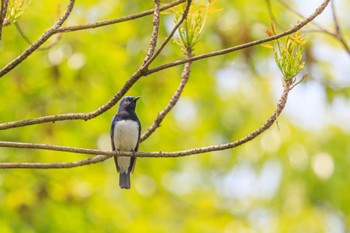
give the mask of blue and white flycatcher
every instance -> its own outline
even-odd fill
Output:
[[[126,151],[137,152],[139,144],[140,139],[141,125],[139,120],[135,112],[136,102],[140,97],[127,96],[122,99],[119,106],[118,114],[115,115],[112,121],[111,129],[110,133],[111,137],[112,149],[114,151]],[[119,184],[120,188],[125,189],[130,189],[130,173],[133,172],[135,166],[136,158],[135,156],[114,156],[114,158],[117,170],[119,173]]]

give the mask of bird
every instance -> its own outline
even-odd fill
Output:
[[[139,120],[135,112],[136,102],[141,97],[126,96],[128,97],[124,97],[120,103],[118,112],[113,118],[110,131],[112,150],[115,151],[128,151],[134,153],[138,151],[140,139],[141,125]],[[114,156],[114,159],[117,171],[119,172],[119,187],[122,189],[130,189],[130,173],[134,171],[136,161],[136,157],[134,156]]]

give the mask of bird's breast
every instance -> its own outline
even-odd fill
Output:
[[[117,122],[114,128],[114,139],[113,137],[115,148],[116,150],[127,151],[135,150],[136,147],[138,142],[139,132],[139,126],[137,122],[136,121],[128,120],[123,120]]]

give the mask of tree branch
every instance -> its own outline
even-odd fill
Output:
[[[263,39],[250,42],[244,44],[221,50],[200,55],[195,56],[163,65],[150,69],[146,73],[140,69],[130,77],[130,78],[118,92],[117,94],[113,96],[111,100],[97,109],[91,112],[85,113],[71,113],[52,115],[44,116],[36,118],[29,119],[10,122],[7,122],[0,124],[0,130],[2,130],[19,127],[50,122],[62,121],[69,120],[88,120],[96,117],[103,113],[115,105],[120,99],[133,85],[141,76],[146,76],[153,73],[158,72],[165,69],[183,64],[190,62],[208,58],[221,55],[243,49],[271,41],[285,36],[293,33],[300,29],[310,22],[319,15],[321,14],[328,4],[329,4],[330,0],[324,0],[324,2],[315,10],[313,14],[301,21],[297,24],[288,30],[274,36],[268,37]],[[151,59],[145,65],[149,64],[153,60]],[[157,55],[158,50],[153,56],[153,57]],[[170,34],[168,38],[170,39],[172,35]],[[177,27],[174,27],[173,33]]]
[[[92,157],[73,162],[65,162],[45,163],[0,163],[0,169],[22,168],[33,169],[33,168],[42,169],[51,169],[56,168],[54,169],[61,168],[71,168],[76,167],[93,164],[101,162],[109,158],[110,158],[110,156],[98,155]]]
[[[26,35],[22,29],[18,22],[16,22],[14,23],[17,29],[17,30],[22,37],[29,45],[33,43]],[[54,46],[60,41],[61,35],[58,35],[55,41],[47,46],[36,49],[39,50],[46,50],[52,48]]]
[[[243,44],[236,46],[204,54],[191,57],[191,58],[184,59],[172,62],[167,64],[161,65],[152,69],[149,69],[147,74],[151,74],[172,67],[180,65],[185,63],[204,59],[221,55],[229,53],[247,48],[268,42],[272,41],[277,39],[291,34],[299,30],[303,27],[309,23],[324,11],[328,4],[329,4],[330,0],[324,0],[324,1],[313,13],[313,14],[296,24],[296,25],[285,31],[276,35]]]
[[[316,27],[320,29],[320,31],[325,33],[330,36],[338,40],[342,45],[348,54],[349,56],[350,54],[350,50],[349,46],[342,35],[339,24],[337,19],[334,5],[334,1],[331,2],[332,9],[332,13],[333,19],[335,26],[335,32],[333,32],[327,29],[321,25],[316,22],[312,22]],[[280,5],[281,4],[289,10],[299,16],[303,18],[304,18],[304,16],[292,8],[287,2],[283,0],[279,0]]]
[[[57,29],[60,28],[69,16],[74,6],[75,0],[70,0],[70,2],[63,16],[62,15],[55,24],[41,35],[38,40],[37,40],[32,44],[16,58],[0,70],[0,78],[2,77],[17,66],[18,65],[30,55],[35,51],[44,43],[54,34],[55,34]]]
[[[21,54],[16,58],[0,70],[0,78],[6,74],[13,69],[35,51],[53,35],[59,33],[71,32],[81,30],[95,28],[127,21],[146,16],[152,14],[153,10],[146,11],[132,15],[131,15],[117,19],[110,20],[93,23],[94,24],[79,25],[67,27],[61,27],[64,22],[70,14],[73,8],[75,0],[70,0],[70,3],[64,15],[59,19],[57,23],[44,33]],[[172,3],[165,5],[159,8],[162,11],[185,2],[185,0],[179,0]],[[22,31],[19,29],[20,34],[21,34],[27,42],[31,41],[24,36]]]
[[[184,20],[190,6],[191,0],[187,0],[186,8],[183,14],[182,19],[173,29],[172,31],[155,54],[153,54],[152,58],[145,63],[131,76],[120,90],[105,104],[101,106],[97,109],[91,112],[85,113],[70,113],[44,116],[36,118],[29,119],[10,122],[7,122],[0,124],[0,130],[3,130],[13,128],[45,123],[51,122],[53,123],[57,121],[74,120],[84,120],[86,121],[96,117],[113,107],[127,92],[139,78],[143,76],[147,76],[147,66],[152,62],[156,55],[160,53],[162,46],[164,47],[169,41],[177,29]]]
[[[138,152],[136,153],[120,151],[110,151],[81,148],[75,148],[63,146],[52,145],[44,144],[28,143],[12,142],[0,141],[0,147],[35,149],[68,152],[86,154],[96,154],[97,156],[70,163],[61,162],[55,163],[0,163],[0,168],[70,168],[87,165],[103,161],[114,155],[133,156],[154,158],[165,157],[163,158],[179,157],[210,152],[231,149],[239,146],[254,139],[272,126],[284,108],[286,104],[291,85],[292,85],[292,79],[285,82],[283,93],[278,103],[275,111],[260,128],[252,132],[243,138],[229,143],[198,148],[195,148],[187,150],[172,152]]]
[[[150,9],[152,10],[149,10],[134,14],[123,17],[116,19],[101,21],[93,23],[81,25],[69,26],[60,28],[55,32],[58,33],[64,33],[77,31],[81,30],[92,29],[105,26],[124,22],[140,18],[146,16],[151,15],[154,13],[154,9]],[[163,11],[183,3],[187,0],[178,0],[171,3],[164,5],[160,7],[160,11]]]
[[[1,3],[0,18],[0,41],[2,37],[2,32],[3,26],[6,16],[8,5],[8,0],[2,0]]]

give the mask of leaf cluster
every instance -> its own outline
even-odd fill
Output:
[[[300,29],[291,35],[286,37],[285,41],[283,43],[281,39],[277,39],[273,41],[274,46],[265,45],[265,47],[273,49],[274,59],[277,65],[283,76],[283,79],[286,81],[290,80],[294,83],[296,81],[295,78],[300,72],[304,68],[305,62],[303,59],[303,54],[304,46],[307,40],[302,34]],[[266,34],[270,36],[277,35],[278,33],[275,25],[272,21],[271,26],[271,30],[265,30]],[[307,76],[307,72],[299,82],[294,85],[294,86],[302,82]]]
[[[198,42],[205,26],[208,15],[211,12],[218,11],[210,8],[214,5],[216,1],[209,1],[205,3],[201,0],[198,1],[193,1],[186,19],[180,27],[179,26],[178,32],[179,32],[178,36],[174,38],[174,42],[180,46],[182,50],[183,50],[185,54],[188,48],[193,48]],[[180,7],[176,7],[170,10],[175,13],[174,22],[177,24],[181,18],[183,10],[180,9]]]
[[[5,20],[5,24],[10,24],[16,22],[19,17],[23,14],[28,7],[31,1],[32,0],[9,0],[8,4],[8,8]]]

